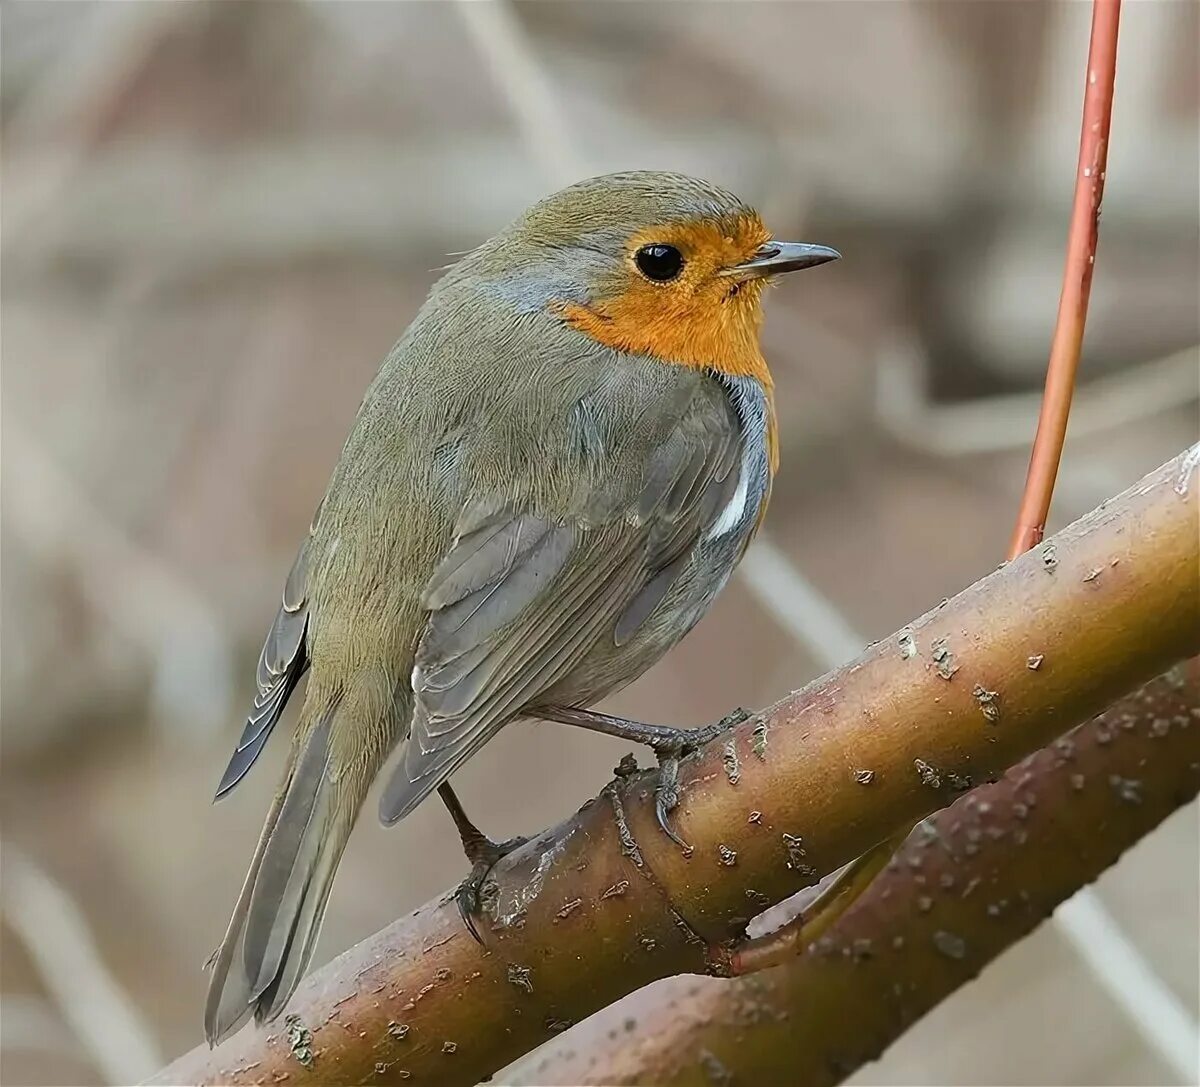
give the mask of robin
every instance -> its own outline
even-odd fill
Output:
[[[280,1014],[310,962],[339,859],[369,787],[396,747],[400,748],[380,799],[381,820],[394,825],[436,789],[451,811],[473,869],[458,898],[469,923],[487,869],[518,841],[491,843],[470,823],[447,780],[509,721],[529,717],[575,724],[651,745],[664,765],[657,814],[668,834],[675,762],[712,730],[679,730],[613,718],[585,708],[641,675],[696,624],[725,584],[763,518],[779,456],[772,382],[759,342],[763,288],[777,275],[839,258],[824,246],[774,241],[755,211],[719,186],[670,172],[628,172],[585,180],[546,198],[447,271],[385,361],[368,391],[285,587],[257,666],[258,695],[216,796],[228,794],[253,765],[303,674],[310,673],[287,764],[214,965],[204,1020],[211,1045],[254,1016],[261,1023]]]

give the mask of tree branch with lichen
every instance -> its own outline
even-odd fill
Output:
[[[1200,550],[1195,447],[1151,473],[1131,489],[939,606],[852,661],[715,740],[682,763],[676,829],[695,847],[686,857],[655,826],[652,772],[621,776],[571,818],[539,836],[497,865],[482,948],[467,933],[448,894],[357,945],[307,979],[293,1000],[291,1022],[268,1030],[246,1030],[213,1052],[196,1050],[162,1072],[157,1083],[224,1083],[434,1082],[445,1085],[475,1083],[561,1030],[652,981],[679,973],[725,973],[747,919],[819,879],[881,840],[951,802],[964,789],[1000,777],[1010,766],[1178,661],[1200,652]]]

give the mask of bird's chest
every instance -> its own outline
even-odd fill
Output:
[[[711,553],[716,560],[732,554],[731,563],[735,565],[761,521],[770,492],[772,471],[771,454],[772,409],[763,386],[755,378],[713,373],[723,389],[735,414],[740,450],[736,468],[737,480],[729,498],[717,511],[709,527],[701,538],[699,551]]]
[[[761,522],[770,494],[772,474],[771,455],[771,407],[761,384],[753,378],[715,375],[724,388],[736,416],[740,449],[735,470],[737,474],[736,482],[726,492],[729,496],[716,511],[694,548],[690,568],[682,578],[675,604],[686,617],[683,624],[688,629],[704,615],[736,567]]]

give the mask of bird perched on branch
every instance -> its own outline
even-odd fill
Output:
[[[292,572],[257,666],[258,694],[217,796],[227,794],[250,769],[305,671],[309,675],[287,765],[214,965],[206,1011],[206,1035],[213,1045],[253,1015],[261,1022],[279,1015],[309,964],[340,856],[371,783],[395,751],[379,805],[384,824],[396,823],[436,789],[450,808],[473,868],[458,897],[471,929],[485,872],[516,841],[493,844],[471,825],[448,784],[449,776],[509,722],[524,717],[563,721],[650,744],[665,765],[657,812],[668,834],[674,763],[709,732],[671,729],[608,717],[586,708],[641,675],[696,624],[726,582],[763,518],[778,457],[772,382],[759,345],[762,291],[773,276],[838,258],[823,246],[774,241],[756,213],[733,195],[704,181],[670,173],[630,172],[586,180],[548,197],[449,269],[386,359],[367,393]]]

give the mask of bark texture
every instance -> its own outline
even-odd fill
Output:
[[[737,980],[675,977],[649,987],[592,1018],[505,1077],[513,1085],[616,1084],[710,1087],[714,1084],[835,1085],[872,1058],[1012,943],[1025,936],[1076,890],[1088,883],[1200,789],[1200,660],[1176,667],[1009,771],[1001,782],[981,787],[919,826],[894,861],[826,937],[789,965]]]
[[[747,918],[814,882],[890,834],[947,805],[963,790],[1001,777],[1008,767],[1200,648],[1200,541],[1197,534],[1196,449],[1153,471],[1134,487],[818,681],[747,721],[683,762],[675,827],[694,848],[686,857],[654,825],[653,772],[621,776],[571,818],[500,862],[480,946],[469,937],[448,894],[362,942],[311,976],[296,994],[288,1022],[244,1031],[212,1053],[197,1049],[159,1074],[166,1083],[475,1083],[563,1029],[658,978],[720,970],[726,944],[740,933]]]

